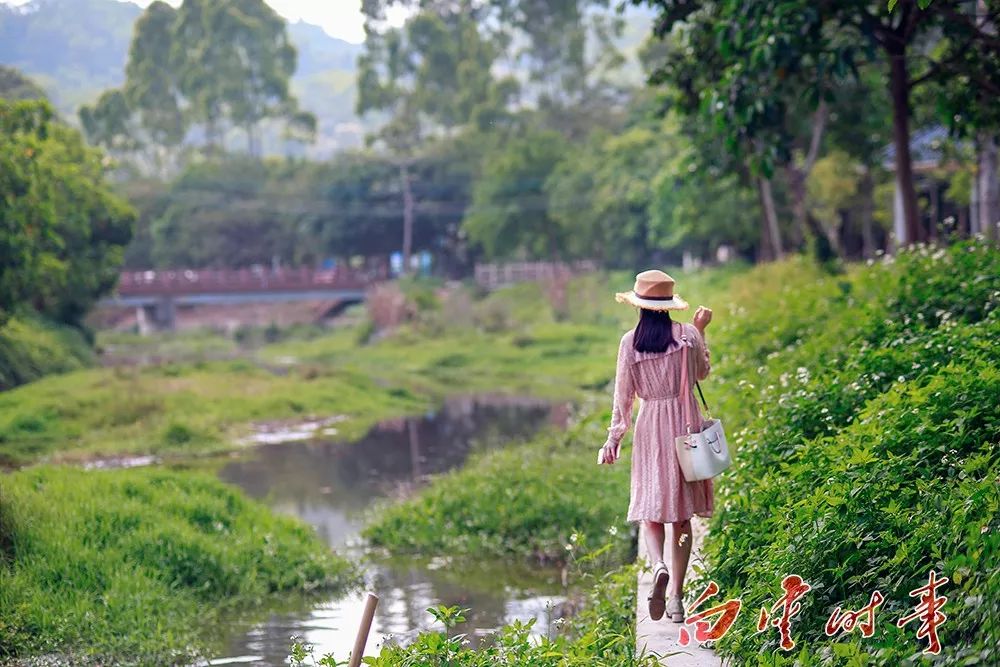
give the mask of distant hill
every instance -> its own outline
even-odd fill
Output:
[[[103,90],[121,85],[134,23],[143,11],[138,5],[114,0],[34,0],[19,7],[0,4],[0,65],[13,66],[31,77],[40,85],[67,120],[76,124],[78,107],[95,100]],[[315,157],[325,157],[339,149],[359,146],[377,119],[361,122],[354,113],[356,93],[356,60],[363,47],[329,36],[320,26],[298,22],[289,24],[289,33],[299,53],[298,68],[291,85],[303,108],[315,114],[319,122],[319,137],[308,153]],[[630,62],[621,75],[631,83],[639,85],[642,79],[635,56],[638,46],[649,34],[653,13],[647,10],[628,7],[625,34],[616,42]],[[265,153],[280,153],[282,149],[278,131],[273,128],[263,136]]]
[[[124,79],[124,66],[134,23],[142,11],[137,5],[109,0],[37,0],[19,7],[0,5],[0,63],[15,67],[34,78],[44,88],[58,108],[68,115],[74,115],[78,106],[95,98],[103,89],[119,85]]]
[[[27,74],[40,84],[66,118],[75,123],[78,106],[93,101],[105,89],[121,85],[134,23],[143,11],[138,5],[114,0],[35,0],[19,7],[0,5],[0,64],[12,66]],[[298,22],[289,25],[289,33],[299,52],[299,66],[293,81],[293,89],[302,107],[316,114],[319,121],[319,139],[312,151],[318,155],[326,155],[339,148],[360,145],[365,130],[354,114],[356,59],[362,47],[330,36],[319,26]]]

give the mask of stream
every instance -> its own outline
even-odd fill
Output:
[[[472,645],[510,621],[535,619],[534,632],[546,636],[565,596],[559,570],[500,562],[461,563],[457,568],[445,558],[379,557],[367,554],[358,536],[375,503],[406,498],[432,475],[463,465],[470,453],[524,441],[546,427],[565,428],[569,406],[523,398],[478,396],[449,399],[437,410],[418,417],[396,419],[380,423],[358,442],[299,442],[258,446],[220,469],[219,476],[279,511],[309,522],[332,548],[364,566],[366,588],[380,598],[365,654],[372,655],[386,642],[406,643],[423,629],[442,629],[425,610],[440,603],[472,609],[454,632],[467,634]],[[213,665],[239,664],[277,667],[285,665],[293,635],[314,646],[316,658],[331,652],[339,661],[348,658],[360,620],[364,592],[323,600],[285,600],[273,608],[256,612],[257,623],[233,618],[217,630],[227,650],[207,663]]]

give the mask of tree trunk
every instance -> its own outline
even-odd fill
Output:
[[[790,243],[792,248],[801,247],[810,238],[807,223],[808,214],[807,199],[807,188],[806,183],[807,173],[790,164],[785,170],[786,179],[790,196],[793,222]]]
[[[874,257],[875,253],[873,229],[873,214],[874,182],[870,167],[865,166],[860,185],[861,204],[860,210],[862,241],[862,254],[865,259],[870,259]]]
[[[763,217],[762,240],[767,240],[767,253],[762,252],[762,257],[777,260],[783,258],[783,251],[771,184],[771,180],[758,176],[757,181],[758,192],[761,204]]]
[[[796,166],[792,160],[786,168],[786,174],[791,194],[795,233],[797,238],[793,239],[793,245],[798,246],[809,238],[807,195],[807,180],[818,157],[825,129],[828,113],[826,102],[821,100],[813,116],[810,144],[801,166]]]
[[[411,269],[412,238],[414,218],[414,199],[412,191],[408,164],[404,162],[400,166],[400,176],[402,185],[403,203],[403,235],[402,250],[403,268],[402,272],[404,276],[409,274]]]
[[[205,136],[207,151],[210,155],[216,153],[219,141],[219,125],[217,116],[213,113],[209,113],[206,119],[205,132]]]
[[[1000,183],[998,183],[998,149],[996,136],[984,131],[979,133],[977,162],[978,160],[977,189],[979,197],[978,208],[979,221],[977,226],[980,231],[985,234],[987,239],[996,240],[998,236],[997,226],[1000,221]]]
[[[905,47],[889,49],[891,92],[893,107],[893,135],[896,154],[895,165],[897,187],[900,193],[906,238],[897,240],[897,246],[903,246],[923,240],[922,228],[919,223],[916,193],[915,191],[910,148],[909,113],[909,85]]]

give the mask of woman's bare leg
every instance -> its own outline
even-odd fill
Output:
[[[672,522],[671,527],[671,569],[670,590],[667,595],[674,596],[683,596],[683,585],[690,557],[692,540],[690,519],[679,522]]]
[[[657,561],[663,558],[665,542],[665,527],[663,523],[648,521],[644,521],[643,524],[646,549],[651,565],[655,565]]]

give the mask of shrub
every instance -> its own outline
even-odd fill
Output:
[[[14,317],[0,324],[0,391],[33,381],[47,374],[64,372],[84,367],[92,363],[93,355],[89,342],[80,330],[47,322],[35,316]]]
[[[273,515],[262,505],[204,474],[144,469],[93,472],[61,467],[36,467],[5,476],[0,509],[0,660],[53,652],[89,656],[86,662],[131,662],[154,665],[181,663],[220,640],[206,633],[221,613],[258,603],[273,593],[343,589],[358,579],[348,562],[332,553],[309,528],[292,519]]]
[[[430,487],[413,499],[383,508],[377,520],[365,529],[365,536],[374,544],[394,552],[453,553],[480,557],[499,556],[564,562],[574,533],[594,545],[613,532],[612,547],[620,564],[630,552],[632,535],[621,511],[628,501],[627,465],[619,465],[607,475],[594,475],[596,447],[582,447],[582,443],[599,438],[602,427],[592,418],[566,433],[547,436],[530,444],[490,451],[473,459],[464,468],[438,477]]]

